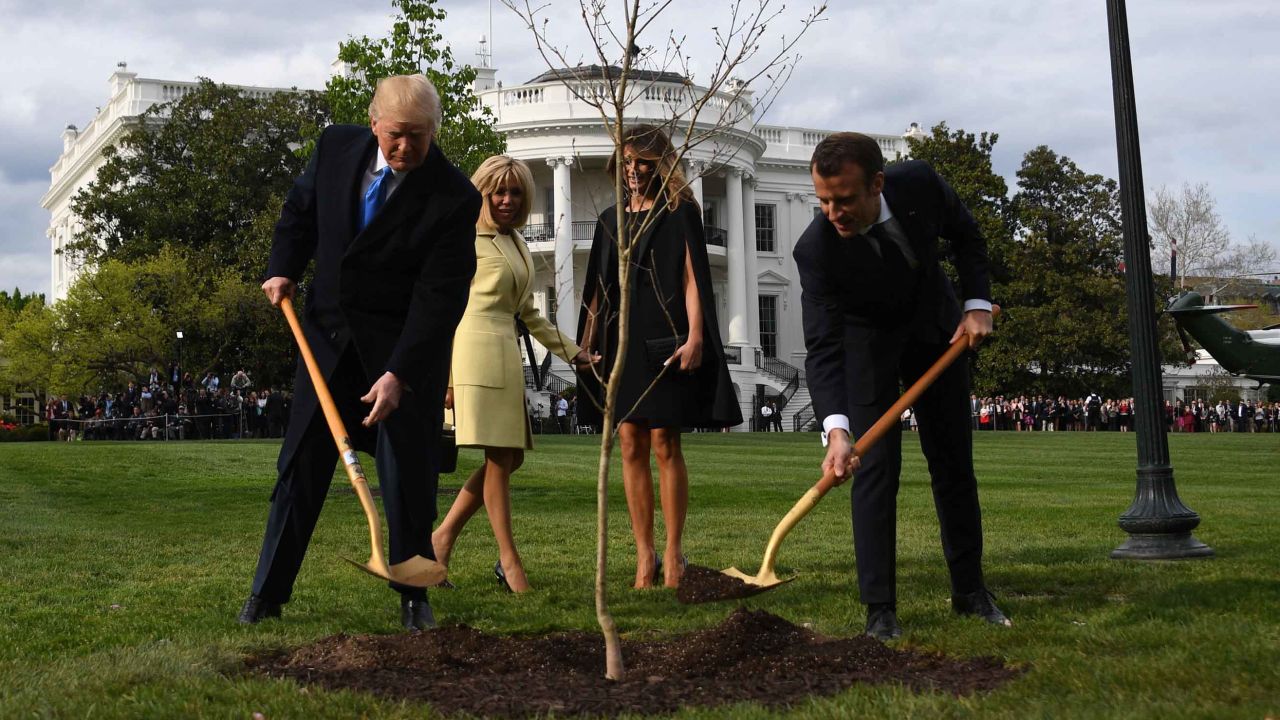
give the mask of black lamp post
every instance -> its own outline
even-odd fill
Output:
[[[177,362],[178,366],[177,371],[177,380],[175,392],[179,392],[182,385],[183,369],[181,354],[182,341],[184,337],[184,334],[182,330],[176,330],[177,348]]]
[[[1175,487],[1163,417],[1162,374],[1159,359],[1147,225],[1126,16],[1124,0],[1107,0],[1119,168],[1134,399],[1134,411],[1138,448],[1137,488],[1135,498],[1118,523],[1131,536],[1110,554],[1113,559],[1165,559],[1213,556],[1213,550],[1190,534],[1200,521],[1199,516],[1180,501]]]

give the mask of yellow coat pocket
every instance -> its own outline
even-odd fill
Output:
[[[453,372],[453,382],[457,385],[469,385],[496,388],[505,387],[506,379],[507,353],[511,352],[511,338],[502,334],[460,329],[456,335]]]

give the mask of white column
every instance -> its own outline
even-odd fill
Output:
[[[555,216],[552,220],[555,231],[554,262],[554,284],[557,302],[557,325],[564,334],[572,338],[577,332],[578,301],[574,276],[574,252],[572,230],[573,223],[572,208],[571,173],[572,157],[546,158],[546,163],[554,169],[554,208]]]
[[[756,177],[748,175],[743,186],[743,218],[745,249],[745,286],[748,332],[748,340],[753,352],[760,347],[759,330],[758,273],[757,267],[755,214],[754,216]]]
[[[744,238],[742,176],[740,169],[728,168],[726,172],[726,196],[728,207],[728,222],[726,250],[727,254],[729,294],[728,343],[734,346],[745,346],[749,344],[746,277],[746,243]],[[743,364],[752,364],[748,351],[743,349]]]
[[[706,169],[706,163],[702,161],[696,160],[689,163],[690,173],[689,183],[695,200],[700,210],[705,209],[703,199],[703,174]]]

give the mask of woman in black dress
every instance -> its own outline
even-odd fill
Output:
[[[662,573],[665,586],[678,587],[685,564],[681,540],[688,504],[688,474],[681,448],[681,428],[724,428],[742,421],[720,340],[701,215],[666,135],[657,127],[638,125],[625,132],[623,147],[626,239],[631,242],[627,349],[614,414],[620,442],[624,485],[637,554],[634,588],[650,587]],[[611,372],[617,355],[620,300],[616,213],[612,207],[601,214],[596,226],[583,295],[584,312],[579,322],[579,343],[586,351],[602,354],[601,372]],[[580,423],[599,424],[605,389],[592,372],[580,373]],[[653,528],[654,502],[650,455],[656,456],[667,543],[661,559],[656,553]],[[613,176],[616,160],[611,158],[606,171]]]

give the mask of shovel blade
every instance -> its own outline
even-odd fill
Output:
[[[404,561],[388,566],[374,562],[373,557],[365,564],[348,558],[344,558],[354,566],[374,576],[399,584],[411,587],[425,588],[441,584],[447,579],[447,567],[436,561],[416,555]]]
[[[748,575],[735,567],[722,570],[723,574],[742,581],[761,590],[766,590],[794,580],[795,576],[789,578],[781,579],[771,570],[767,571],[763,571],[757,575]]]

